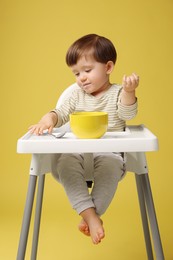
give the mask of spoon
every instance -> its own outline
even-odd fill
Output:
[[[53,137],[58,139],[59,138],[63,137],[64,136],[66,132],[61,132],[57,133],[50,133],[49,135],[53,136]]]

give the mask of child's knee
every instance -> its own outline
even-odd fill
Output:
[[[57,167],[56,174],[53,174],[54,177],[61,183],[72,178],[73,178],[74,175],[75,177],[77,173],[83,174],[83,161],[80,155],[74,154],[62,154],[58,160],[57,165]]]
[[[67,171],[66,170],[82,168],[83,166],[83,160],[80,155],[76,154],[62,154],[58,160],[58,162],[57,166],[60,171],[65,171],[63,170]]]
[[[125,170],[125,164],[122,158],[118,157],[117,157],[113,154],[111,155],[102,155],[97,158],[95,162],[95,170],[96,174],[101,175],[103,175],[108,178],[116,178],[120,179],[123,174],[124,174]]]

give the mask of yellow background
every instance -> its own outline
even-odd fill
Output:
[[[173,260],[173,251],[172,247],[173,239],[173,200],[172,149],[173,145],[172,138],[172,101],[173,89],[172,80],[173,56],[172,52],[173,40],[173,0],[147,0],[143,1],[135,0],[90,0],[86,1],[76,0],[46,0],[41,1],[0,0],[0,44],[1,48],[0,59],[1,74],[0,79],[1,144],[0,183],[0,260],[14,260],[16,256],[27,186],[30,161],[31,155],[16,154],[17,139],[25,133],[29,125],[38,121],[42,115],[54,107],[59,96],[63,89],[74,82],[74,78],[66,64],[64,59],[67,49],[72,42],[85,34],[94,33],[103,35],[111,39],[117,48],[118,56],[117,64],[111,78],[113,82],[121,83],[122,77],[124,73],[128,74],[134,71],[140,75],[140,86],[137,92],[139,100],[139,114],[130,124],[138,124],[143,123],[153,131],[159,138],[160,150],[156,152],[147,153],[150,177],[163,246],[166,260]],[[77,225],[80,219],[70,206],[65,195],[62,187],[55,182],[51,175],[47,175],[38,254],[38,260],[87,260],[104,259],[113,260],[122,260],[147,259],[145,249],[135,184],[134,175],[130,172],[120,185],[116,195],[107,213],[103,216],[106,232],[106,237],[100,245],[94,246],[89,239],[80,234],[77,230]],[[30,259],[28,249],[26,259]],[[29,248],[31,243],[31,237],[29,237]]]

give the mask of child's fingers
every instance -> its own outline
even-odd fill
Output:
[[[28,129],[31,134],[33,134],[36,128],[35,125],[31,125]]]
[[[52,133],[53,129],[53,126],[50,126],[50,129],[49,127],[48,132],[49,134]]]
[[[31,134],[35,134],[38,135],[43,134],[43,130],[45,130],[39,125],[33,125],[28,128],[28,129]]]
[[[132,74],[136,82],[139,82],[139,76],[135,73]]]
[[[126,81],[126,75],[123,76],[123,81]]]
[[[136,73],[132,73],[132,74],[128,76],[124,75],[123,78],[122,85],[125,91],[126,90],[127,92],[134,91],[139,84],[139,77]]]
[[[124,87],[127,83],[127,76],[125,75],[124,74],[122,82],[122,83]]]
[[[128,79],[128,85],[131,86],[129,85],[138,86],[139,82],[139,76],[137,74],[133,73],[131,73],[133,74],[128,77],[129,81]]]

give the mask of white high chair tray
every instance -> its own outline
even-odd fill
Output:
[[[107,132],[102,138],[96,139],[80,139],[76,138],[72,132],[68,132],[61,138],[56,139],[56,138],[48,134],[44,134],[40,136],[34,135],[27,133],[22,137],[18,140],[17,147],[17,153],[32,153],[30,154],[38,153],[82,153],[107,152],[139,152],[154,151],[158,150],[158,140],[156,136],[142,124],[137,126],[128,126],[125,132]],[[56,128],[56,133],[58,130]]]

